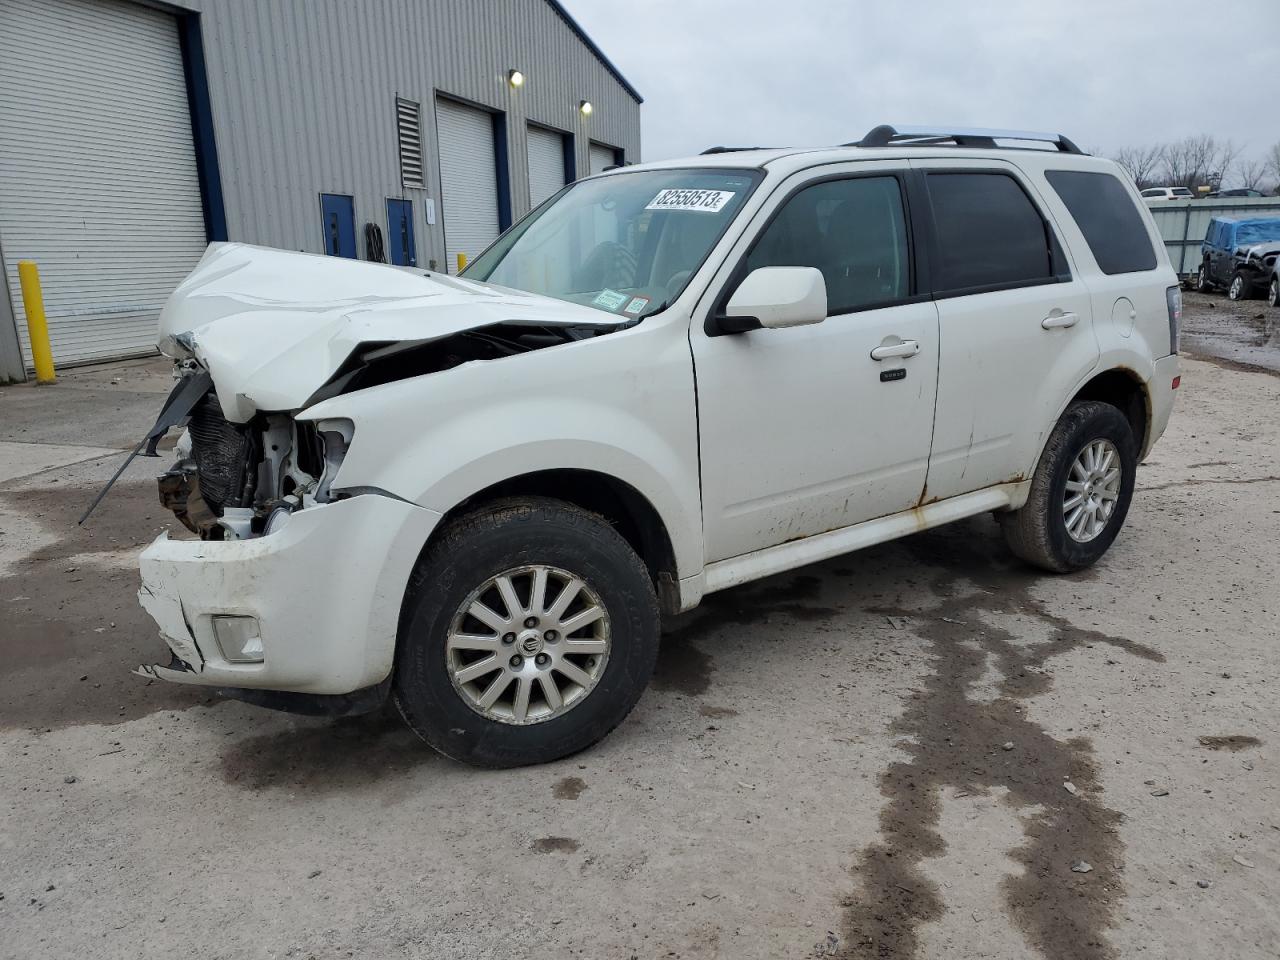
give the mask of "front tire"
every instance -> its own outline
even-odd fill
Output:
[[[1275,307],[1280,307],[1280,276],[1273,276],[1269,284],[1268,301],[1270,306]]]
[[[660,630],[658,604],[649,571],[629,545],[602,516],[551,498],[531,497],[499,501],[451,523],[421,559],[409,586],[402,615],[393,696],[406,723],[433,748],[456,760],[483,767],[509,767],[554,761],[589,747],[613,730],[636,705],[655,668]]]
[[[1053,429],[1032,480],[1028,501],[1021,509],[998,515],[1010,551],[1026,562],[1052,572],[1066,573],[1092,565],[1105,553],[1121,529],[1132,498],[1137,462],[1137,443],[1127,418],[1113,405],[1095,401],[1072,403]]]
[[[1227,292],[1228,299],[1232,301],[1238,301],[1249,299],[1251,292],[1251,282],[1243,272],[1237,271],[1233,276]]]

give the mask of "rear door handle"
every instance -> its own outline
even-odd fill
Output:
[[[882,345],[871,350],[870,355],[873,360],[880,361],[893,358],[904,358],[913,356],[919,353],[920,349],[918,341],[912,340],[904,340],[896,344]]]
[[[1077,323],[1079,318],[1077,314],[1069,312],[1052,314],[1041,321],[1041,325],[1044,329],[1067,328],[1073,326]]]

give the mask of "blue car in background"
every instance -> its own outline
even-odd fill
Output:
[[[1280,216],[1275,217],[1243,219],[1216,217],[1211,220],[1202,247],[1202,261],[1197,276],[1196,289],[1203,292],[1224,287],[1230,300],[1252,299],[1266,291],[1274,275],[1280,251]]]

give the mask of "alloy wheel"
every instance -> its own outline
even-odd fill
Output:
[[[1071,465],[1065,489],[1063,503],[1063,517],[1067,532],[1073,540],[1082,543],[1090,542],[1102,533],[1114,512],[1120,497],[1122,470],[1119,451],[1109,439],[1095,439],[1084,446]]]
[[[609,614],[597,593],[581,578],[561,568],[545,565],[530,565],[508,570],[488,579],[469,594],[454,615],[446,641],[447,666],[455,690],[469,707],[489,720],[520,725],[542,722],[562,715],[585,699],[603,674],[611,646]]]

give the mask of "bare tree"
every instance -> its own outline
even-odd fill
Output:
[[[1140,190],[1157,184],[1157,172],[1162,159],[1163,148],[1160,144],[1142,147],[1127,147],[1118,151],[1113,158],[1130,176]]]
[[[1275,143],[1267,152],[1265,156],[1265,162],[1274,182],[1280,183],[1280,143]]]
[[[1162,152],[1162,174],[1167,184],[1186,186],[1193,191],[1202,186],[1217,188],[1241,152],[1230,140],[1218,141],[1212,135],[1199,134],[1165,145]]]
[[[1268,163],[1264,160],[1249,160],[1241,158],[1236,163],[1234,167],[1234,179],[1238,186],[1248,189],[1260,190],[1263,183],[1268,177]]]

